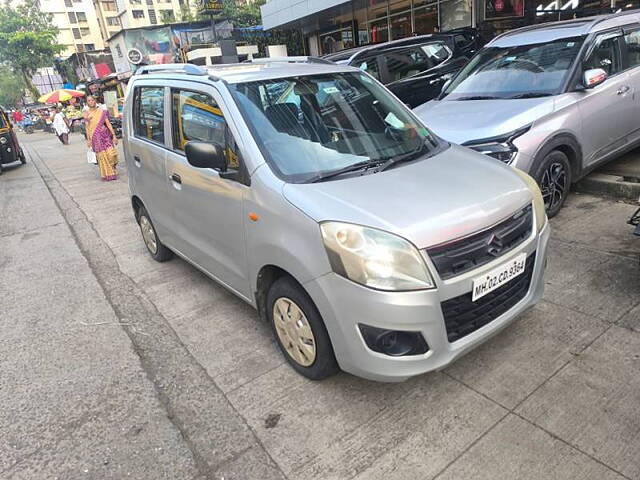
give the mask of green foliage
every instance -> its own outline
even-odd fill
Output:
[[[220,16],[222,19],[227,19],[233,23],[236,28],[256,26],[261,24],[261,17],[260,6],[265,4],[265,0],[257,0],[244,3],[238,4],[233,0],[223,0],[223,11]]]
[[[0,70],[0,105],[1,105],[7,108],[14,108],[18,102],[21,101],[24,94],[25,86],[21,76],[5,69]]]
[[[8,65],[15,71],[20,73],[32,94],[37,95],[37,90],[32,86],[30,78],[38,68],[45,67],[53,65],[55,56],[65,48],[57,42],[58,29],[53,25],[51,14],[45,14],[41,12],[35,0],[27,0],[15,7],[7,0],[0,9],[0,63]]]

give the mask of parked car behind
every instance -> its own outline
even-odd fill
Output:
[[[531,26],[503,34],[485,46],[444,90],[439,98],[415,109],[416,114],[440,136],[450,141],[467,146],[530,173],[540,185],[549,217],[557,213],[567,197],[571,184],[599,165],[612,159],[640,144],[640,14],[634,10],[616,14]]]
[[[471,28],[463,28],[444,33],[419,36],[346,50],[323,57],[336,63],[354,66],[369,73],[380,81],[405,103],[411,107],[415,107],[439,95],[445,82],[461,69],[481,46],[481,41],[477,31]]]
[[[123,120],[125,152],[133,210],[149,253],[158,261],[168,260],[175,252],[254,307],[271,325],[283,354],[295,370],[311,379],[321,379],[340,369],[376,380],[400,380],[443,367],[490,337],[542,298],[549,229],[538,185],[525,174],[475,152],[438,139],[382,85],[356,68],[331,64],[294,63],[289,59],[252,65],[221,65],[205,70],[193,65],[142,66],[130,81]]]

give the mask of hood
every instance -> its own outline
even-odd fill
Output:
[[[413,111],[432,131],[441,137],[453,143],[462,144],[469,141],[490,138],[510,133],[530,124],[554,110],[554,96],[529,99],[471,100],[467,101],[443,100],[434,100],[417,107]]]
[[[484,229],[504,219],[532,200],[531,192],[517,174],[509,167],[496,160],[459,146],[451,146],[433,157],[403,165],[378,173],[307,184],[285,184],[282,192],[288,201],[318,222],[331,220],[359,224],[391,232],[406,238],[420,249],[446,242]]]

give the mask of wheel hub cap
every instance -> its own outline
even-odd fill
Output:
[[[291,300],[282,296],[274,302],[273,313],[274,323],[277,335],[281,343],[291,358],[302,366],[307,367],[314,363],[316,356],[316,347],[315,338],[309,323],[301,309]]]
[[[142,216],[140,220],[140,226],[143,238],[147,247],[153,254],[157,253],[157,243],[155,233],[152,224],[146,216]]]
[[[541,182],[541,190],[546,209],[551,210],[561,203],[566,191],[567,185],[567,178],[564,166],[560,163],[555,162],[550,164],[543,174]]]

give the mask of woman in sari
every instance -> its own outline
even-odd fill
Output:
[[[92,96],[87,96],[87,102],[88,108],[84,116],[86,125],[87,141],[87,146],[95,152],[99,167],[102,181],[109,181],[117,179],[116,166],[118,162],[116,147],[117,143],[117,138],[108,117],[108,112],[98,106],[96,99]]]

